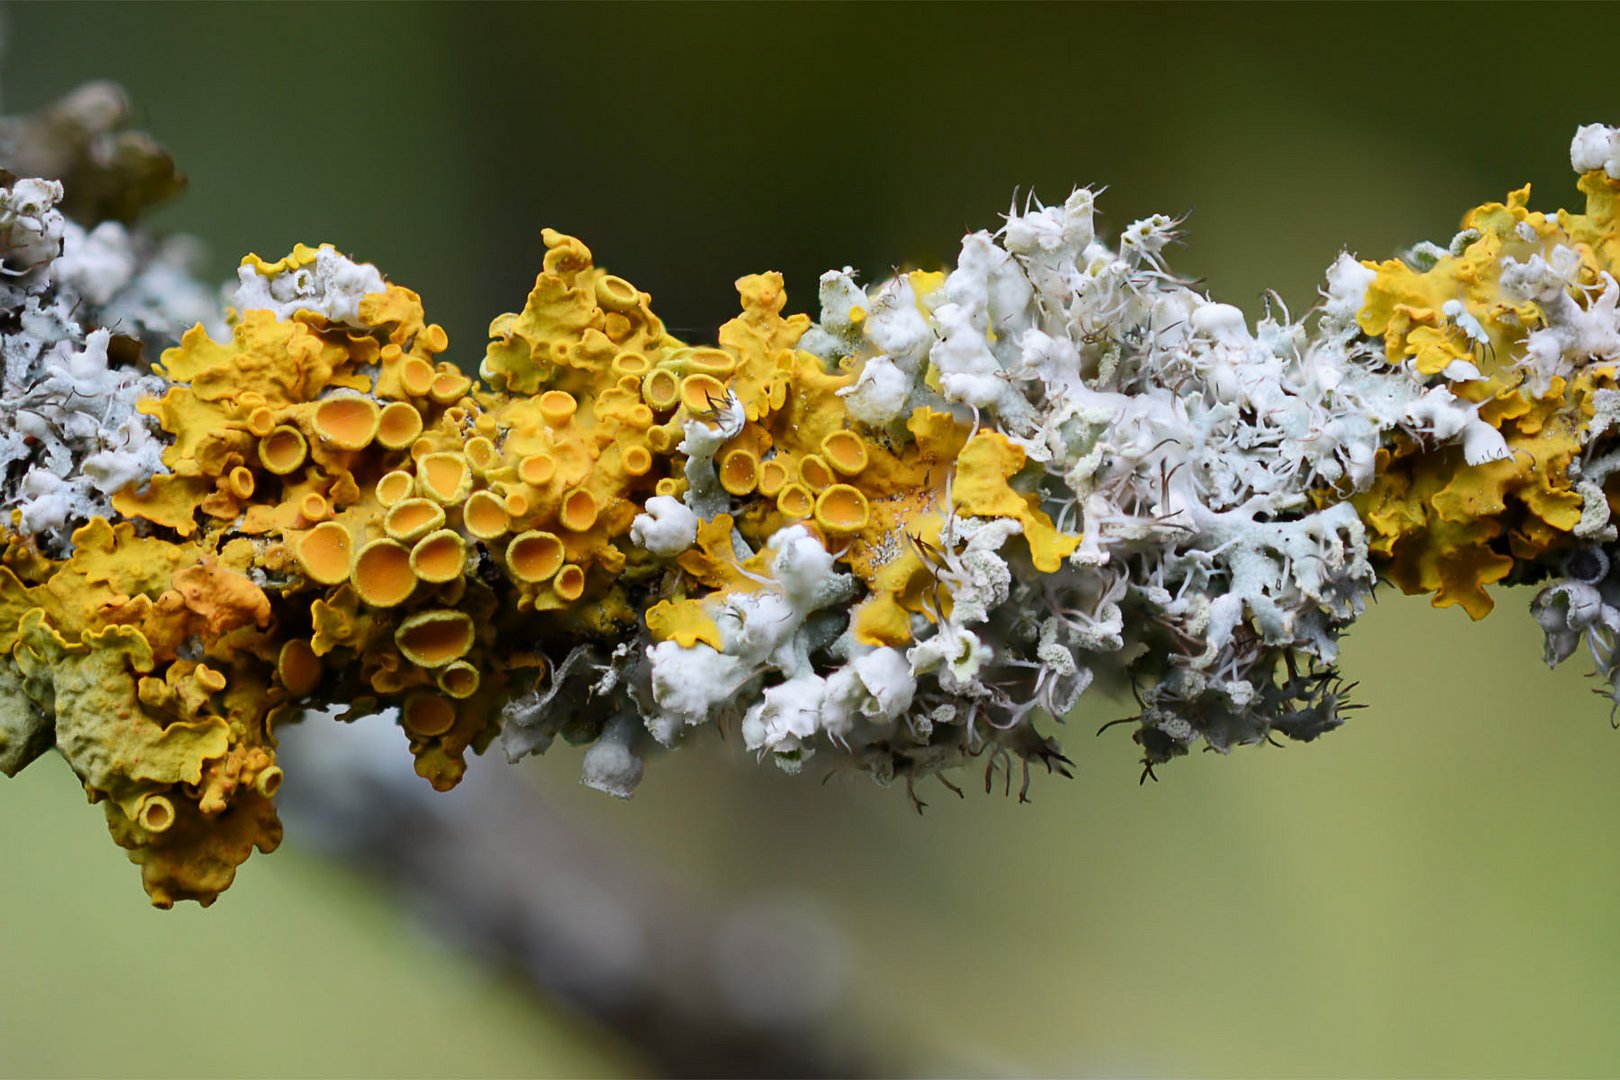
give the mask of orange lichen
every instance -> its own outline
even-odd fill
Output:
[[[605,274],[595,281],[595,296],[598,304],[606,310],[614,312],[627,312],[633,310],[643,298],[631,283],[617,276]]]
[[[801,482],[813,492],[821,492],[834,482],[835,477],[826,460],[817,453],[805,457],[799,463],[798,475]]]
[[[645,617],[650,635],[657,641],[672,640],[687,649],[701,642],[718,651],[724,647],[723,638],[715,621],[707,612],[703,603],[697,599],[663,600],[648,610]]]
[[[1356,320],[1364,333],[1383,339],[1385,355],[1392,364],[1410,361],[1421,375],[1442,377],[1454,361],[1464,361],[1485,377],[1451,384],[1454,394],[1479,404],[1478,417],[1499,430],[1510,456],[1471,467],[1455,447],[1435,451],[1401,438],[1378,454],[1374,484],[1351,500],[1369,529],[1369,546],[1388,578],[1408,593],[1432,593],[1435,606],[1462,606],[1472,618],[1483,618],[1494,606],[1486,587],[1509,576],[1516,560],[1536,561],[1573,545],[1585,501],[1569,471],[1585,444],[1595,395],[1616,390],[1615,366],[1598,362],[1564,374],[1545,373],[1533,383],[1534,366],[1521,361],[1531,334],[1551,321],[1541,302],[1503,288],[1504,269],[1563,247],[1571,257],[1574,292],[1600,289],[1603,275],[1620,272],[1620,251],[1614,250],[1608,214],[1618,184],[1600,173],[1588,173],[1579,184],[1588,197],[1586,214],[1531,212],[1527,186],[1467,213],[1461,243],[1422,270],[1400,260],[1363,264],[1376,271]]]
[[[466,661],[456,660],[439,671],[436,682],[440,689],[452,698],[465,699],[476,693],[480,685],[481,678],[478,668]]]
[[[493,491],[481,490],[470,495],[463,509],[463,524],[469,534],[477,540],[494,540],[505,534],[509,526],[508,514],[503,499]]]
[[[652,469],[654,462],[653,455],[647,447],[639,445],[633,445],[626,448],[621,455],[621,465],[624,471],[628,476],[637,477],[645,475]]]
[[[277,675],[288,695],[293,698],[302,698],[313,692],[319,684],[323,674],[323,664],[303,638],[293,638],[284,643],[278,654],[277,665]]]
[[[721,458],[719,466],[719,477],[721,485],[729,494],[739,497],[750,495],[760,483],[760,463],[757,455],[752,449],[743,448],[729,451]]]
[[[815,497],[812,491],[802,483],[794,482],[781,489],[777,497],[776,506],[780,513],[790,518],[802,518],[810,516],[815,507]]]
[[[493,442],[485,436],[476,436],[466,442],[463,449],[464,456],[476,474],[481,476],[499,461],[498,453]]]
[[[289,475],[303,464],[307,455],[307,443],[302,432],[296,426],[282,425],[272,429],[259,443],[258,456],[261,463],[269,472],[278,475]]]
[[[337,584],[347,580],[350,572],[351,542],[350,535],[344,526],[335,522],[324,522],[307,532],[297,541],[297,556],[304,573],[313,581],[325,585]]]
[[[692,413],[704,415],[710,414],[723,405],[726,399],[726,386],[722,381],[709,374],[697,373],[686,377],[680,384],[679,397],[681,403]]]
[[[651,369],[651,363],[646,356],[638,352],[630,351],[624,351],[618,353],[613,359],[611,367],[613,374],[622,378],[628,376],[637,379],[639,388],[639,379]]]
[[[1038,509],[1038,499],[1015,489],[1009,482],[1024,468],[1025,452],[997,431],[980,431],[964,445],[957,459],[957,470],[952,493],[955,506],[966,514],[983,517],[1009,517],[1021,521],[1036,570],[1051,574],[1078,545],[1080,538],[1058,532],[1049,517]]]
[[[210,635],[220,635],[244,626],[265,626],[273,612],[268,596],[252,580],[217,557],[206,556],[198,562],[174,571],[170,585]],[[347,534],[340,531],[318,538],[311,553],[308,535],[300,548],[301,558],[322,562],[328,559],[340,559],[347,574]]]
[[[759,494],[767,498],[775,498],[797,473],[789,470],[788,462],[780,458],[774,458],[761,463],[758,482]]]
[[[431,363],[421,358],[414,357],[404,361],[400,373],[401,386],[408,395],[415,397],[426,397],[432,390],[437,373]]]
[[[466,457],[461,452],[443,451],[427,453],[417,459],[418,483],[422,494],[442,504],[455,504],[464,500],[470,492],[472,478]]]
[[[315,431],[322,439],[339,449],[351,451],[365,449],[378,434],[380,421],[380,411],[376,402],[369,397],[348,390],[318,402],[312,420]]]
[[[578,600],[583,594],[585,586],[586,576],[582,568],[573,564],[565,564],[557,573],[552,582],[552,587],[557,596],[566,601]]]
[[[473,645],[475,633],[472,621],[466,613],[456,610],[441,609],[415,613],[402,620],[393,638],[401,653],[413,663],[425,668],[441,667],[466,655]]]
[[[846,430],[830,432],[820,443],[821,455],[829,466],[845,476],[855,476],[865,469],[869,461],[869,456],[865,442],[853,432]]]
[[[546,423],[553,427],[562,427],[571,420],[578,408],[578,403],[570,393],[554,390],[541,395],[538,402],[540,412]]]
[[[507,491],[502,503],[510,519],[519,520],[527,518],[532,513],[532,502],[528,492],[520,489]]]
[[[402,542],[410,543],[441,527],[446,519],[444,507],[434,500],[420,498],[408,498],[394,503],[383,518],[383,528],[389,537]]]
[[[578,532],[584,532],[590,529],[597,521],[599,510],[596,498],[587,489],[576,489],[564,495],[558,519],[565,528]]]
[[[415,488],[415,479],[409,472],[397,470],[386,474],[377,481],[374,490],[378,501],[384,508],[391,508],[411,495]]]
[[[562,541],[553,533],[531,530],[514,537],[506,549],[506,562],[514,577],[521,582],[540,584],[549,580],[562,567],[565,557],[565,550]]]
[[[397,606],[409,598],[416,588],[418,577],[413,571],[411,550],[396,540],[384,538],[372,541],[361,548],[355,559],[352,575],[354,587],[362,600],[371,606],[385,608]]]
[[[524,483],[539,487],[547,484],[557,475],[557,462],[551,455],[546,453],[539,453],[525,457],[519,462],[517,472],[519,477]]]
[[[253,471],[243,466],[236,466],[231,471],[228,478],[230,491],[238,500],[247,500],[253,496],[256,486]]]
[[[264,798],[268,799],[273,797],[279,789],[284,777],[283,770],[278,766],[271,765],[260,770],[255,776],[253,782],[253,788],[255,792]]]
[[[723,380],[734,374],[738,366],[738,358],[724,349],[701,347],[685,350],[681,357],[687,369]]]
[[[455,403],[470,391],[472,384],[468,377],[452,369],[440,371],[434,378],[428,389],[428,397],[437,404],[448,405]]]
[[[145,831],[154,835],[165,831],[174,824],[176,814],[173,803],[167,798],[161,795],[152,794],[145,797],[136,816],[136,820]]]
[[[841,535],[859,532],[867,526],[870,517],[869,504],[864,494],[857,488],[847,484],[835,484],[825,489],[816,500],[814,514],[816,522],[830,533]]]
[[[460,533],[450,529],[442,529],[429,534],[417,542],[410,552],[410,568],[420,580],[430,583],[444,583],[461,576],[465,568],[466,558],[466,544]]]
[[[382,407],[378,418],[377,439],[385,448],[396,450],[408,448],[420,435],[423,429],[422,414],[415,405],[405,401],[393,401]]]
[[[658,412],[666,412],[675,408],[681,401],[682,386],[675,373],[667,369],[659,368],[648,373],[642,383],[642,394],[647,406]]]
[[[413,735],[425,738],[433,738],[444,734],[455,725],[456,713],[454,703],[440,696],[431,694],[420,694],[407,698],[402,713],[402,721],[405,729]]]

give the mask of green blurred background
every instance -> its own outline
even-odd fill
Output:
[[[704,6],[12,5],[2,83],[8,112],[35,108],[88,78],[115,78],[133,93],[141,123],[174,151],[193,188],[153,220],[207,241],[209,277],[225,279],[243,251],[280,255],[296,241],[331,241],[421,292],[464,363],[476,363],[489,317],[522,304],[548,224],[584,237],[601,261],[650,292],[668,325],[702,339],[734,311],[734,277],[780,268],[795,304],[812,309],[818,273],[848,263],[875,279],[893,265],[947,262],[963,230],[995,225],[1017,189],[1059,200],[1077,182],[1109,186],[1101,204],[1110,229],[1152,210],[1192,214],[1175,265],[1254,313],[1267,286],[1301,309],[1342,245],[1370,258],[1453,231],[1463,210],[1529,180],[1543,209],[1575,199],[1566,147],[1578,122],[1620,121],[1615,66],[1602,58],[1620,24],[1614,7]],[[1089,698],[1063,737],[1079,779],[1037,781],[1034,805],[931,787],[920,819],[901,793],[782,777],[712,743],[653,761],[637,799],[622,805],[577,786],[578,754],[561,748],[532,772],[556,814],[715,898],[790,898],[848,935],[849,1019],[887,1068],[926,1073],[1234,1075],[1612,1075],[1620,1070],[1620,922],[1612,913],[1620,882],[1620,741],[1577,661],[1550,674],[1520,591],[1483,624],[1388,593],[1345,644],[1344,665],[1370,709],[1319,744],[1178,761],[1143,789],[1126,735],[1091,736],[1123,707]],[[0,791],[0,1073],[112,1075],[584,1075],[644,1071],[619,1040],[446,946],[399,898],[300,845],[251,860],[215,908],[155,912],[61,761],[50,757]]]

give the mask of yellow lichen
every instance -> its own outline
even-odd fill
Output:
[[[338,584],[348,579],[351,560],[351,539],[347,529],[337,522],[324,522],[298,538],[296,549],[299,562],[304,572],[312,581],[324,585]]]
[[[418,578],[412,567],[411,551],[395,539],[379,538],[362,547],[355,559],[352,575],[354,588],[365,603],[375,607],[394,607],[406,601],[415,590]]]
[[[440,670],[436,681],[441,690],[451,697],[459,700],[471,697],[478,690],[481,679],[477,666],[458,659]]]
[[[380,410],[374,399],[351,391],[346,391],[320,401],[313,412],[312,423],[318,435],[332,445],[343,450],[363,450],[378,435],[380,421]]]
[[[417,481],[422,494],[438,503],[449,505],[461,503],[470,492],[472,481],[471,472],[464,454],[458,452],[440,451],[425,454],[417,460]]]
[[[529,530],[513,538],[506,550],[506,562],[514,577],[522,583],[540,584],[550,580],[562,566],[565,558],[565,549],[560,539],[554,534],[542,531]]]
[[[410,568],[419,580],[436,584],[448,582],[460,576],[465,569],[466,557],[466,544],[460,532],[450,529],[441,529],[427,535],[417,542],[410,552]]]
[[[315,655],[308,642],[300,638],[295,638],[286,642],[279,651],[277,662],[277,674],[288,695],[294,698],[302,698],[312,693],[319,684],[323,674],[323,667],[319,657]]]
[[[419,437],[423,429],[422,413],[415,405],[407,401],[392,401],[382,408],[378,418],[376,438],[384,447],[394,450],[406,449]]]
[[[864,494],[856,487],[846,484],[836,484],[826,488],[817,498],[814,512],[817,523],[830,533],[836,535],[858,533],[866,527],[870,519],[869,503]]]
[[[585,571],[578,565],[566,564],[558,571],[551,584],[554,592],[563,601],[569,602],[579,599],[583,594],[586,581]]]
[[[472,646],[475,635],[473,623],[466,613],[454,610],[429,610],[412,614],[401,621],[393,637],[400,651],[407,659],[423,668],[439,668],[465,656]]]
[[[441,696],[429,694],[419,694],[407,699],[403,712],[403,723],[407,731],[414,735],[426,738],[442,735],[454,725],[456,717],[454,704]]]
[[[1500,284],[1504,264],[1546,255],[1561,245],[1576,253],[1578,266],[1570,296],[1585,304],[1602,273],[1620,273],[1620,253],[1609,217],[1617,184],[1596,172],[1581,178],[1588,213],[1549,215],[1528,210],[1529,187],[1510,192],[1505,202],[1484,204],[1463,217],[1466,242],[1421,271],[1400,260],[1364,264],[1377,271],[1357,319],[1362,331],[1381,338],[1391,364],[1411,360],[1420,374],[1441,380],[1452,361],[1469,361],[1485,379],[1450,383],[1452,393],[1479,404],[1479,417],[1500,431],[1511,457],[1470,467],[1456,448],[1432,451],[1406,439],[1379,454],[1377,479],[1353,501],[1369,528],[1369,548],[1387,560],[1383,572],[1407,593],[1433,593],[1435,606],[1461,605],[1473,618],[1482,618],[1494,605],[1485,587],[1508,576],[1516,560],[1536,560],[1571,544],[1583,503],[1568,470],[1585,442],[1594,392],[1616,388],[1614,367],[1595,363],[1572,376],[1549,375],[1542,386],[1531,383],[1531,367],[1514,360],[1525,355],[1528,333],[1549,321],[1538,302],[1508,295]],[[1462,325],[1458,307],[1484,334],[1478,341]]]
[[[505,534],[509,526],[509,520],[504,501],[498,494],[489,490],[480,490],[472,494],[463,508],[463,522],[468,533],[477,540],[494,540]]]
[[[272,429],[258,444],[258,456],[261,463],[269,472],[279,476],[284,476],[293,472],[304,463],[308,450],[307,442],[299,428],[289,425],[282,425]]]
[[[402,499],[391,505],[383,519],[383,528],[389,537],[402,542],[412,542],[441,527],[446,519],[444,508],[438,501],[418,498]]]

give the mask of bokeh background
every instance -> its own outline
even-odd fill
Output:
[[[1078,182],[1109,187],[1100,204],[1110,229],[1151,211],[1191,214],[1175,265],[1255,313],[1268,286],[1299,310],[1342,246],[1369,257],[1452,232],[1463,210],[1530,180],[1544,209],[1576,199],[1566,146],[1578,122],[1620,122],[1619,68],[1603,59],[1620,21],[1614,7],[1214,6],[34,5],[5,8],[4,107],[31,110],[89,78],[117,79],[193,181],[154,221],[207,243],[206,274],[224,281],[241,254],[328,240],[421,292],[464,364],[477,364],[489,317],[520,305],[540,259],[542,225],[578,234],[689,339],[707,338],[734,310],[733,278],[770,267],[786,273],[791,303],[813,310],[817,274],[848,263],[875,279],[896,265],[942,265],[965,229],[994,225],[1017,191],[1059,200]],[[1027,807],[964,776],[965,801],[930,785],[922,818],[901,793],[758,770],[737,745],[706,742],[651,762],[642,791],[627,805],[579,788],[574,750],[514,769],[543,815],[466,817],[500,859],[442,867],[462,882],[519,868],[545,882],[570,872],[538,833],[568,832],[571,852],[607,852],[741,933],[691,958],[693,984],[785,948],[798,966],[775,996],[846,1051],[851,1071],[1012,1075],[1612,1075],[1619,1071],[1620,741],[1578,660],[1549,673],[1520,590],[1483,624],[1388,592],[1347,641],[1343,661],[1368,709],[1320,744],[1193,757],[1143,788],[1124,729],[1092,737],[1125,706],[1088,698],[1061,736],[1078,779],[1038,778]],[[0,1075],[588,1075],[656,1072],[670,1064],[594,1009],[478,939],[469,910],[432,903],[432,866],[408,880],[321,834],[321,814],[295,816],[281,852],[253,858],[215,908],[155,912],[64,765],[49,757],[0,790]],[[403,745],[321,721],[287,736],[307,758],[334,747],[410,774]],[[289,767],[286,802],[313,797]],[[640,942],[617,957],[631,967],[657,943]]]

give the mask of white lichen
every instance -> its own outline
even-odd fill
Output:
[[[317,248],[313,264],[265,273],[255,261],[246,262],[238,270],[238,285],[230,300],[239,311],[266,310],[274,312],[278,319],[288,319],[300,311],[309,311],[335,323],[362,326],[358,309],[365,296],[384,292],[385,285],[381,273],[372,264],[358,263],[339,253],[332,245],[324,244]]]
[[[0,262],[10,273],[0,291],[0,470],[10,506],[20,511],[20,528],[54,556],[69,552],[71,532],[94,516],[112,516],[111,496],[127,487],[140,488],[164,468],[160,457],[165,444],[153,418],[136,409],[142,398],[162,394],[163,384],[147,367],[155,353],[196,323],[221,327],[220,311],[188,270],[194,251],[184,242],[158,243],[145,234],[111,222],[87,230],[60,214],[63,186],[56,181],[20,180],[0,191]]]

